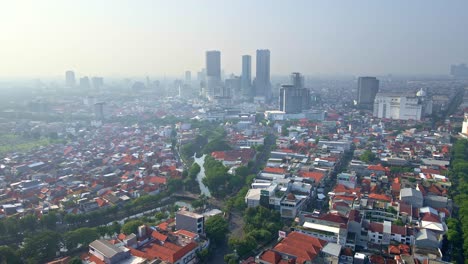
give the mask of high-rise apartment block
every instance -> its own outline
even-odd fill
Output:
[[[76,84],[75,75],[73,71],[66,71],[65,76],[65,83],[67,87],[74,87]]]
[[[379,90],[379,80],[375,77],[359,77],[358,80],[358,87],[357,104],[359,108],[368,109],[372,109],[372,108],[374,104],[374,100]]]
[[[80,88],[83,89],[90,89],[91,85],[90,83],[90,79],[86,76],[85,76],[81,78],[80,78],[79,82],[80,84]]]
[[[301,74],[296,72],[291,74],[291,82],[294,84],[286,84],[281,86],[279,100],[279,104],[280,110],[288,114],[292,114],[299,113],[310,108],[310,92],[308,88],[304,88],[304,80]]]
[[[265,102],[269,100],[271,95],[270,70],[270,50],[256,50],[256,75],[254,84],[255,90],[255,97],[264,98]]]
[[[249,55],[246,55],[242,56],[242,68],[241,83],[241,87],[242,93],[245,97],[249,97],[248,98],[253,96],[252,86],[251,71],[251,56]]]
[[[219,95],[220,91],[221,81],[221,55],[220,51],[207,51],[206,54],[206,96],[210,99],[214,98],[214,96]]]

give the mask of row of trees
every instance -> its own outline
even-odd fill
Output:
[[[46,230],[27,235],[24,240],[23,247],[19,248],[7,246],[0,246],[0,263],[42,263],[54,259],[62,248],[66,248],[68,253],[78,251],[88,247],[89,244],[96,239],[107,234],[109,235],[117,233],[121,231],[120,225],[115,221],[111,226],[102,226],[94,228],[79,228],[75,230],[67,232],[63,234],[59,232],[50,230]]]
[[[51,212],[39,218],[34,214],[28,214],[20,218],[10,217],[0,220],[0,241],[4,244],[17,244],[21,242],[24,237],[32,235],[45,230],[55,231],[72,230],[84,227],[94,227],[106,224],[116,219],[120,219],[155,208],[161,205],[161,199],[168,196],[171,193],[165,192],[157,195],[145,195],[133,200],[122,206],[113,206],[88,213],[82,214],[65,214],[65,212]]]
[[[452,246],[452,253],[453,259],[459,263],[463,263],[464,260],[468,261],[468,140],[457,140],[453,146],[451,166],[449,174],[453,187],[450,194],[455,201],[456,206],[453,214],[453,218],[447,219],[447,224],[448,228],[447,237]]]

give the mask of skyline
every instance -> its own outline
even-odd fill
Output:
[[[464,49],[468,44],[468,37],[464,32],[468,22],[464,17],[464,10],[468,9],[468,1],[437,2],[416,0],[409,3],[401,0],[389,2],[359,1],[333,3],[313,1],[295,1],[285,4],[278,1],[232,1],[219,3],[215,1],[170,1],[82,1],[78,2],[49,0],[40,3],[33,1],[15,1],[3,3],[0,12],[1,47],[0,52],[0,78],[43,77],[59,77],[67,70],[72,70],[78,75],[119,77],[126,76],[182,76],[187,69],[194,74],[205,66],[205,51],[216,50],[221,51],[221,67],[226,74],[233,73],[240,75],[242,67],[242,54],[254,57],[257,49],[269,49],[271,53],[271,75],[286,75],[295,71],[308,75],[333,75],[448,74],[450,65],[468,62],[468,52]],[[257,67],[252,59],[252,68]]]

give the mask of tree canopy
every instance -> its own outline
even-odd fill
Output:
[[[227,221],[220,215],[216,215],[211,217],[206,221],[205,226],[205,230],[208,237],[216,242],[220,242],[224,240],[226,236],[229,231],[229,227]]]
[[[131,220],[127,222],[122,226],[121,232],[127,235],[128,235],[132,233],[137,233],[138,229],[139,226],[143,225],[143,222],[140,220]]]

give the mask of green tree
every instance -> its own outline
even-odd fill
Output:
[[[116,221],[114,221],[108,228],[108,233],[106,234],[111,235],[113,235],[119,233],[121,229],[121,225]]]
[[[361,156],[360,155],[360,160],[367,163],[372,162],[375,160],[376,160],[376,155],[369,150],[365,150]]]
[[[28,214],[20,219],[19,222],[20,226],[24,227],[24,229],[30,232],[35,231],[37,227],[38,223],[37,217],[36,216],[32,214]]]
[[[47,214],[42,216],[41,221],[40,221],[43,228],[54,230],[55,229],[58,218],[55,212],[50,212]]]
[[[127,222],[122,226],[121,232],[127,235],[131,234],[132,233],[136,234],[138,230],[138,227],[144,224],[141,220],[131,220]]]
[[[78,257],[74,257],[67,263],[70,264],[82,264],[82,260]]]
[[[231,249],[236,251],[241,257],[244,256],[249,253],[257,247],[258,245],[254,237],[248,235],[243,238],[230,238],[228,244]]]
[[[160,221],[160,220],[164,219],[168,216],[167,213],[160,211],[159,213],[158,211],[155,215],[156,220]]]
[[[229,253],[231,254],[226,254],[224,257],[225,264],[226,263],[230,264],[233,263],[237,263],[238,259],[238,256],[234,253]]]
[[[202,152],[205,154],[209,154],[215,151],[224,151],[232,149],[225,139],[221,138],[216,138],[208,143],[203,149]]]
[[[197,163],[193,163],[189,170],[188,177],[189,175],[190,179],[195,180],[197,176],[201,169],[199,165]]]
[[[59,233],[52,231],[44,231],[33,236],[27,237],[24,241],[24,247],[21,249],[20,254],[26,261],[28,263],[42,263],[55,257],[60,248],[61,241],[61,237]]]
[[[216,242],[220,242],[224,240],[226,236],[226,235],[229,231],[229,227],[227,221],[220,215],[210,217],[206,222],[205,225],[205,229],[207,236],[211,239]]]
[[[183,186],[183,180],[181,179],[169,178],[167,186],[169,194],[170,193],[174,193],[174,192],[182,190]]]
[[[66,247],[70,250],[75,248],[79,246],[80,244],[80,247],[86,247],[93,241],[99,238],[100,236],[96,228],[90,228],[84,227],[86,228],[81,228],[71,231],[67,232],[64,236],[65,243]]]
[[[7,246],[0,246],[0,264],[12,264],[21,263],[21,261],[16,251],[11,248]]]
[[[401,219],[396,219],[398,220],[393,221],[393,225],[394,224],[398,226],[404,226],[405,225]]]

